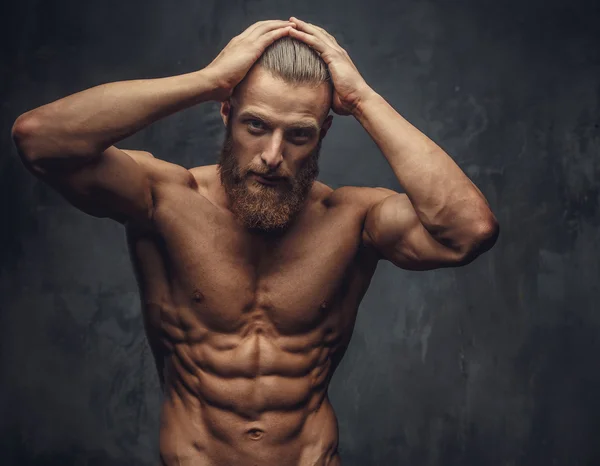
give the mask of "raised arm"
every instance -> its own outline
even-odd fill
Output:
[[[66,97],[23,114],[14,122],[12,134],[21,158],[28,169],[59,192],[71,203],[85,212],[98,217],[109,217],[124,223],[128,220],[144,220],[150,218],[152,209],[151,181],[157,177],[164,180],[183,180],[192,176],[183,167],[157,160],[142,160],[139,153],[120,150],[113,145],[160,118],[199,102],[210,99],[214,86],[210,74],[202,71],[166,78],[117,82],[100,85]],[[151,159],[150,153],[144,159]]]
[[[151,219],[153,210],[153,190],[157,183],[187,183],[193,186],[194,180],[188,169],[154,158],[148,153],[120,150],[113,145],[161,118],[204,101],[226,99],[269,43],[289,33],[289,21],[264,21],[253,25],[231,41],[213,62],[202,70],[172,77],[123,81],[104,84],[74,94],[27,112],[17,118],[12,129],[12,135],[21,158],[29,170],[57,190],[71,203],[85,212],[98,217],[110,217],[122,223],[132,220],[144,222]]]
[[[499,235],[499,224],[483,194],[444,150],[406,120],[366,83],[347,53],[328,32],[317,26],[292,18],[298,27],[291,35],[313,46],[328,65],[334,86],[333,110],[337,113],[354,116],[373,139],[390,165],[405,194],[379,188],[345,190],[337,196],[355,197],[355,201],[368,206],[364,224],[363,241],[377,250],[382,257],[401,267],[418,270],[465,265],[493,246]]]

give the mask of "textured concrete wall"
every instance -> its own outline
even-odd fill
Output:
[[[80,213],[30,175],[20,163],[10,137],[10,125],[20,113],[66,95],[107,81],[168,76],[191,71],[206,65],[232,37],[256,20],[294,15],[322,25],[345,47],[369,83],[409,120],[448,151],[488,198],[503,230],[495,248],[465,268],[409,273],[382,262],[361,308],[352,344],[329,390],[339,418],[344,466],[387,465],[570,465],[600,465],[600,378],[597,360],[600,348],[600,235],[599,231],[600,115],[600,15],[597,1],[426,1],[208,1],[23,1],[2,7],[0,94],[0,456],[6,465],[150,465],[155,457],[160,395],[151,355],[144,338],[136,287],[121,226]],[[164,119],[119,145],[124,148],[151,150],[156,156],[188,166],[214,163],[224,132],[214,104],[204,104]],[[388,164],[364,130],[350,117],[337,117],[323,147],[320,179],[334,187],[348,184],[400,188]]]

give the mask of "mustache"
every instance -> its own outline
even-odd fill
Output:
[[[263,176],[267,178],[275,178],[285,180],[290,180],[291,174],[284,170],[269,170],[265,171],[263,168],[250,166],[245,168],[245,175],[246,177],[252,174]]]

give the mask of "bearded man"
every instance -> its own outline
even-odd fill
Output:
[[[165,78],[107,83],[66,97],[21,115],[13,125],[13,137],[25,166],[87,214],[114,219],[125,226],[140,292],[145,326],[165,397],[161,407],[160,458],[163,465],[310,466],[340,465],[337,422],[326,389],[350,341],[358,308],[380,259],[414,271],[465,265],[493,246],[499,227],[483,195],[444,151],[402,117],[365,82],[348,55],[327,31],[295,18],[258,22],[233,39],[208,66],[196,72]],[[221,112],[227,135],[218,164],[188,169],[156,158],[147,152],[117,149],[114,144],[159,119],[203,101],[221,101]],[[375,141],[406,193],[381,188],[343,187],[334,190],[317,180],[320,145],[332,122],[330,111],[355,117]]]

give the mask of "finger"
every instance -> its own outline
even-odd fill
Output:
[[[332,42],[339,46],[338,42],[337,41],[334,36],[329,33],[324,29],[323,28],[319,28]]]
[[[330,45],[326,45],[321,39],[314,35],[295,29],[290,29],[289,34],[291,37],[295,37],[304,42],[312,47],[321,54],[325,53],[328,49],[332,49]]]
[[[241,38],[243,38],[247,36],[255,29],[260,25],[265,23],[267,21],[260,21],[252,24],[248,27],[241,33],[236,37]]]
[[[267,28],[267,30],[280,27],[288,26],[294,24],[289,21],[281,20],[266,20],[260,21],[255,23],[251,25],[237,37],[241,38],[245,38],[252,34],[255,31],[260,28]]]
[[[268,20],[264,21],[260,21],[252,25],[245,31],[241,34],[242,38],[246,38],[251,36],[256,33],[261,34],[278,28],[285,27],[289,26],[293,24],[289,21],[281,20]]]
[[[249,33],[247,37],[255,40],[264,34],[269,33],[277,29],[288,27],[295,27],[296,25],[289,21],[282,21],[276,20],[274,21],[267,22],[258,26],[253,30]]]
[[[337,45],[337,43],[333,37],[323,29],[319,27],[301,20],[295,17],[291,17],[290,20],[297,25],[298,30],[300,30],[320,37],[324,40],[328,40],[333,43],[330,45]]]
[[[308,25],[313,27],[317,29],[324,35],[337,45],[339,45],[338,44],[334,36],[332,35],[323,28],[317,25],[316,25],[309,23],[305,23]]]
[[[275,41],[280,38],[285,36],[289,34],[294,28],[290,26],[287,27],[276,29],[266,33],[261,36],[258,40],[260,41],[260,45],[263,50]]]

